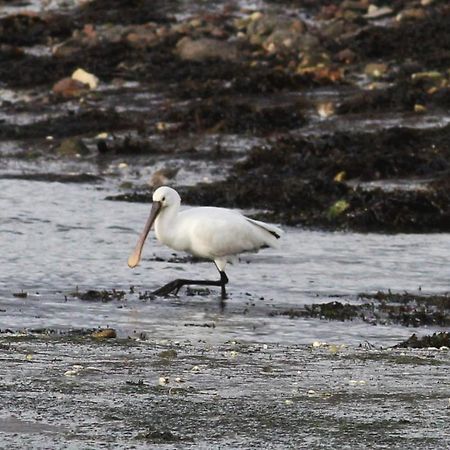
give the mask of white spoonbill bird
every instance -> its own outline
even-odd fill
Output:
[[[134,250],[128,259],[128,264],[130,268],[136,267],[140,261],[144,243],[153,223],[157,239],[162,243],[177,251],[184,251],[198,257],[213,260],[220,274],[220,279],[216,281],[202,280],[177,279],[152,293],[156,295],[166,295],[172,292],[177,292],[182,286],[191,284],[220,286],[223,300],[226,296],[225,285],[229,282],[224,270],[227,263],[232,261],[235,256],[244,252],[253,252],[267,246],[274,247],[283,232],[277,227],[255,220],[246,217],[238,212],[229,209],[214,207],[197,207],[180,211],[181,198],[175,190],[166,186],[161,186],[154,192],[151,212]]]

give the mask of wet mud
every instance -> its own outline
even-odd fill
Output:
[[[450,352],[434,350],[386,349],[350,349],[343,346],[303,346],[265,345],[242,342],[230,342],[217,345],[195,342],[162,342],[119,339],[95,340],[83,337],[0,335],[3,363],[1,367],[2,413],[9,411],[12,416],[0,418],[0,431],[4,445],[14,445],[18,438],[26,446],[71,446],[113,445],[122,449],[131,446],[138,448],[175,446],[185,448],[206,448],[219,445],[223,448],[267,448],[268,443],[276,447],[309,446],[312,440],[318,448],[357,446],[362,442],[371,447],[386,446],[393,448],[412,444],[419,449],[446,447],[445,424],[448,404],[447,379]]]

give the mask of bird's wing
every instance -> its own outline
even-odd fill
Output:
[[[274,236],[263,227],[261,225],[253,223],[240,213],[231,210],[219,208],[202,207],[204,208],[195,208],[185,211],[180,214],[180,223],[189,235],[190,241],[190,251],[195,254],[212,259],[229,255],[235,255],[244,252],[257,250],[263,246],[268,245],[273,245],[272,240],[275,240]]]

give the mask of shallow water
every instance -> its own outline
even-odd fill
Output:
[[[397,291],[445,292],[448,288],[447,254],[450,238],[449,234],[407,235],[393,235],[319,232],[288,228],[279,249],[267,249],[258,254],[245,255],[227,270],[230,280],[228,291],[230,296],[225,311],[220,311],[217,289],[209,295],[187,296],[184,289],[177,298],[149,300],[139,300],[137,292],[150,291],[179,276],[190,278],[216,278],[216,271],[212,263],[169,262],[173,252],[157,243],[153,235],[147,242],[142,263],[137,269],[130,270],[125,262],[149,213],[149,205],[114,202],[103,200],[111,191],[108,185],[87,185],[8,180],[0,180],[0,207],[1,211],[0,232],[4,262],[0,277],[0,329],[47,328],[63,329],[108,326],[115,328],[122,337],[143,332],[163,338],[181,339],[185,337],[205,339],[218,343],[231,339],[240,339],[287,344],[310,343],[316,340],[349,344],[358,344],[367,340],[376,345],[390,345],[411,334],[411,329],[398,326],[373,326],[358,322],[344,323],[268,316],[273,311],[311,303],[332,301],[334,295],[344,295],[344,301],[355,301],[358,293],[390,289]],[[82,301],[70,296],[77,289],[84,291],[91,289],[115,289],[128,291],[125,300],[108,303]],[[214,324],[215,328],[184,326],[190,324]],[[16,298],[11,294],[23,291],[28,293],[27,298]],[[132,285],[136,293],[128,292]]]

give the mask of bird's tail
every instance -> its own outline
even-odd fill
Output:
[[[252,219],[246,218],[249,222],[253,224],[267,232],[268,232],[268,238],[266,244],[272,247],[278,247],[278,241],[284,233],[284,231],[277,227],[273,225],[267,223]]]

